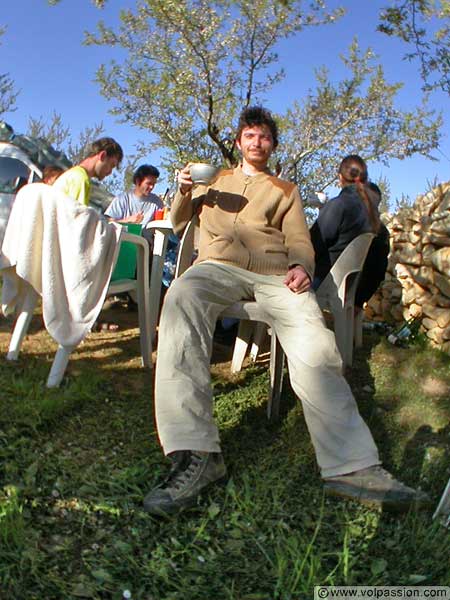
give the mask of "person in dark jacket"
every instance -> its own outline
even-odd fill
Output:
[[[381,224],[377,206],[376,196],[369,186],[367,166],[364,160],[358,155],[349,155],[342,160],[338,173],[338,178],[342,189],[338,196],[328,201],[320,211],[317,219],[310,231],[312,243],[314,247],[316,264],[314,273],[313,288],[317,289],[347,245],[355,238],[363,233],[372,232],[378,235]]]

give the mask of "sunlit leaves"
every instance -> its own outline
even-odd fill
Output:
[[[86,34],[86,43],[112,47],[114,60],[98,69],[97,78],[102,94],[111,102],[113,115],[151,135],[151,139],[139,144],[138,151],[144,153],[160,148],[163,152],[163,165],[171,172],[188,160],[209,160],[230,165],[238,160],[234,142],[234,129],[240,110],[250,104],[265,103],[273,86],[281,81],[284,75],[277,53],[280,42],[300,34],[305,27],[333,22],[342,12],[327,12],[324,2],[283,2],[231,0],[137,0],[135,10],[121,10],[120,25],[116,30],[100,22],[96,34]],[[297,181],[305,198],[312,191],[321,190],[334,181],[337,159],[351,151],[387,163],[392,157],[405,158],[417,152],[427,156],[439,143],[440,116],[428,110],[425,103],[407,112],[396,107],[396,96],[402,84],[386,82],[382,68],[371,50],[361,51],[355,40],[346,55],[341,57],[349,74],[338,82],[323,68],[317,70],[317,86],[293,104],[281,120],[283,137],[276,159],[281,160],[283,175]]]
[[[402,84],[389,84],[385,79],[382,67],[377,65],[372,51],[361,52],[356,42],[352,43],[347,57],[342,57],[350,74],[338,82],[333,81],[325,68],[316,73],[317,85],[302,101],[294,103],[284,119],[285,129],[283,148],[283,174],[297,182],[305,198],[314,191],[322,190],[335,180],[339,161],[343,156],[352,152],[360,154],[367,160],[377,160],[387,164],[391,158],[405,158],[417,153],[429,156],[432,149],[437,147],[440,139],[439,129],[442,121],[440,116],[427,109],[425,101],[412,111],[402,111],[395,107],[395,97]]]
[[[404,57],[408,59],[418,59],[425,90],[441,89],[450,95],[450,0],[396,0],[391,6],[387,7],[381,12],[378,30],[388,35],[398,37],[409,45],[411,49]]]
[[[306,26],[322,24],[337,19],[341,11],[327,12],[322,1],[316,0],[307,4],[300,1],[284,4],[261,0],[252,2],[220,0],[139,0],[135,10],[121,11],[121,24],[118,31],[99,23],[96,34],[86,34],[86,43],[113,46],[117,51],[117,60],[98,69],[97,78],[103,95],[113,102],[112,112],[122,120],[152,132],[155,138],[152,148],[159,147],[165,150],[166,164],[172,167],[190,159],[216,160],[230,165],[237,160],[231,128],[243,106],[263,100],[273,85],[281,80],[284,72],[279,68],[276,47],[278,42],[295,34]]]

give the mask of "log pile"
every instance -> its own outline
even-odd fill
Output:
[[[375,295],[370,300],[365,309],[366,318],[394,323],[419,315],[422,319],[422,329],[432,345],[450,354],[450,182],[438,186],[426,194],[418,197],[413,207],[400,210],[395,216],[383,215],[383,219],[390,232],[391,250],[386,278]]]

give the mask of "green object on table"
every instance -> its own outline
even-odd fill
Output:
[[[117,281],[123,279],[136,279],[136,266],[137,248],[135,244],[125,241],[121,243],[117,260],[111,278],[111,282]],[[122,224],[130,234],[141,235],[142,226],[139,224],[128,224]]]

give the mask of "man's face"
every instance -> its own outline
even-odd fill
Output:
[[[109,175],[110,175],[114,168],[118,167],[119,159],[117,156],[107,156],[105,151],[98,154],[98,159],[95,165],[95,177],[100,180],[102,180]]]
[[[149,175],[145,177],[136,183],[134,193],[135,191],[136,196],[140,197],[147,196],[151,193],[155,186],[157,181],[157,177]]]
[[[258,125],[260,126],[246,127],[242,130],[240,139],[236,141],[238,149],[242,152],[243,161],[259,169],[265,168],[273,149],[273,138],[270,130],[267,125]]]

